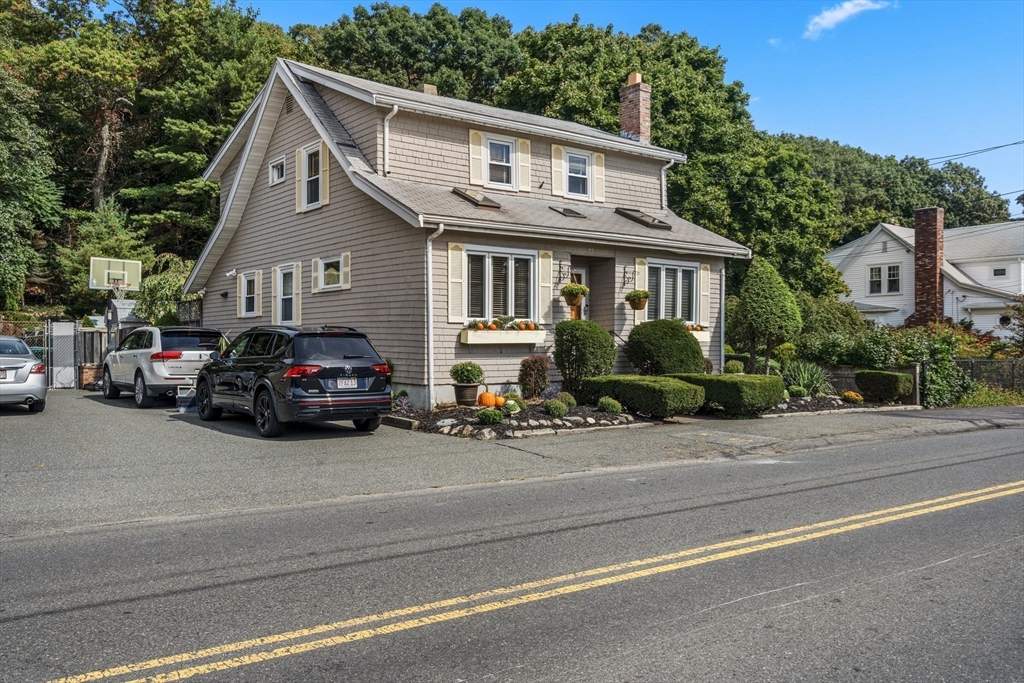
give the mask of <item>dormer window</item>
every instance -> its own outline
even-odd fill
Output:
[[[566,186],[566,196],[590,199],[590,194],[592,170],[591,169],[592,159],[591,155],[571,152],[566,153],[566,169],[567,173]]]

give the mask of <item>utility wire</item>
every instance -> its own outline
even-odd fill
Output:
[[[930,162],[946,159],[969,156],[988,152],[1007,147],[1024,144],[1024,140],[1014,142],[971,151],[947,155],[926,159],[924,160]]]

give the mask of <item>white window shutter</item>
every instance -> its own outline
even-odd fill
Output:
[[[321,169],[320,180],[321,184],[320,201],[321,205],[326,205],[330,203],[330,165],[331,153],[326,141],[321,141],[320,161]]]
[[[244,311],[245,285],[245,276],[239,273],[236,277],[236,317],[242,318]]]
[[[596,153],[593,158],[594,168],[594,200],[600,202],[605,202],[605,155],[601,153]]]
[[[484,185],[484,163],[483,134],[479,131],[470,129],[469,134],[470,164],[470,184],[480,185]]]
[[[279,290],[280,270],[276,266],[271,269],[272,274],[271,293],[272,302],[271,307],[271,324],[274,325],[280,324],[279,307]]]
[[[341,288],[344,290],[351,289],[352,284],[351,269],[351,252],[344,252],[341,257]]]
[[[530,173],[531,161],[531,145],[529,139],[521,138],[518,141],[518,176],[519,190],[525,192],[529,192],[531,188],[531,177]]]
[[[303,160],[303,152],[300,147],[295,153],[295,208],[296,213],[301,213],[303,210],[303,179],[305,171]]]
[[[538,251],[538,285],[539,291],[538,314],[538,323],[552,323],[553,280],[552,276],[553,256],[552,251]]]
[[[709,264],[704,263],[700,265],[699,284],[699,317],[698,324],[702,326],[710,326],[710,299],[711,270]]]
[[[301,271],[302,267],[301,262],[295,262],[293,265],[293,324],[298,327],[302,322],[301,313],[302,279]]]
[[[320,289],[320,278],[321,260],[318,258],[313,258],[311,264],[311,294],[319,293]]]
[[[464,278],[464,261],[465,247],[461,243],[448,242],[448,323],[463,323],[465,319],[464,304],[465,291]],[[427,284],[432,287],[432,282]]]
[[[255,276],[255,316],[262,316],[262,270],[257,270]]]
[[[647,263],[645,258],[635,258],[635,269],[634,288],[640,290],[647,290]],[[634,325],[637,325],[647,320],[647,309],[634,311]]]
[[[562,146],[553,144],[551,147],[551,167],[552,171],[551,186],[552,194],[556,196],[565,196],[564,151]]]

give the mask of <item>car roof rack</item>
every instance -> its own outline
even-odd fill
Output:
[[[356,332],[359,331],[355,328],[346,326],[330,325],[324,325],[315,329],[326,330],[344,330]]]

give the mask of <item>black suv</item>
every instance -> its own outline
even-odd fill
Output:
[[[218,420],[224,409],[254,416],[259,435],[269,438],[279,436],[287,422],[350,419],[359,431],[375,431],[391,407],[391,372],[364,334],[351,328],[338,327],[304,328],[289,326],[259,326],[241,334],[221,353],[214,353],[197,377],[196,396],[199,416],[203,421]]]

